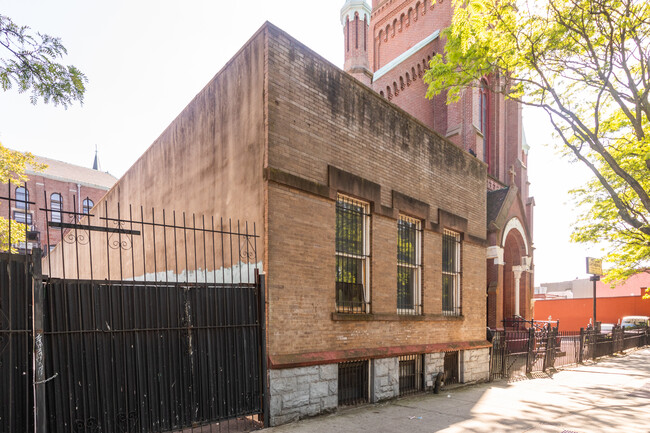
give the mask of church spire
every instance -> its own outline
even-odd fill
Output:
[[[99,162],[98,155],[97,145],[96,145],[94,161],[93,163],[93,167],[91,167],[95,170],[101,171],[101,167]]]
[[[368,86],[371,84],[372,76],[370,69],[368,57],[368,49],[372,41],[369,30],[371,10],[368,4],[363,0],[346,0],[341,10],[341,22],[343,26],[344,34],[344,51],[345,55],[344,70]]]

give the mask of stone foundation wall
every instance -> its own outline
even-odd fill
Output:
[[[424,366],[425,372],[425,386],[427,390],[431,389],[434,387],[436,375],[440,372],[444,372],[444,352],[439,352],[437,353],[431,353],[425,354]]]
[[[461,382],[466,383],[485,381],[489,380],[489,364],[490,360],[489,353],[489,348],[482,348],[484,349],[466,350],[461,352],[460,357],[461,366],[460,370],[461,374]]]
[[[336,410],[338,403],[338,364],[333,364],[285,369],[270,370],[270,425],[274,426],[294,421],[302,418]]]
[[[275,426],[298,420],[302,418],[335,411],[338,406],[338,364],[327,364],[316,366],[270,370],[270,425]],[[371,364],[370,391],[371,389],[370,401],[374,403],[399,397],[399,357],[372,359]],[[460,369],[460,382],[465,383],[485,381],[489,379],[489,348],[460,351],[459,355]],[[444,370],[444,352],[424,354],[424,363],[425,387],[428,393],[434,386],[436,375]]]
[[[374,402],[395,398],[399,396],[399,358],[397,357],[373,360],[372,388],[371,401]]]

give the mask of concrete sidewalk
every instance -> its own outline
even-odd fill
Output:
[[[594,364],[573,367],[535,379],[526,379],[510,383],[502,381],[460,388],[435,395],[431,394],[399,399],[391,402],[341,410],[336,413],[264,430],[270,433],[307,432],[311,433],[354,432],[491,432],[569,432],[588,433],[607,432],[650,433],[650,347],[621,356],[605,358]]]

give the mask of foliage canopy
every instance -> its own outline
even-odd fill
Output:
[[[481,78],[487,77],[490,90],[526,105],[541,108],[547,113],[564,150],[564,155],[585,164],[595,176],[593,180],[573,193],[583,213],[575,225],[572,240],[579,242],[606,242],[614,247],[604,259],[614,266],[608,277],[618,279],[648,268],[650,257],[650,19],[650,3],[646,0],[453,0],[455,10],[451,26],[443,33],[447,39],[444,56],[436,55],[424,79],[429,83],[428,98],[447,91],[448,102],[456,101],[468,88],[477,87]]]
[[[0,15],[0,84],[4,92],[16,86],[20,94],[31,89],[30,101],[35,104],[41,99],[46,103],[52,102],[55,106],[60,104],[66,107],[76,101],[82,103],[85,90],[86,76],[73,65],[65,66],[56,61],[68,53],[60,39],[46,34],[37,33],[33,34],[28,26],[18,26],[9,17]]]

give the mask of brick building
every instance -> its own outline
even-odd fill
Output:
[[[72,211],[74,202],[74,211],[78,213],[88,213],[93,207],[115,183],[117,179],[109,173],[35,155],[36,162],[47,165],[45,171],[34,171],[29,165],[26,170],[28,181],[23,185],[4,185],[6,195],[8,187],[10,197],[16,200],[11,202],[11,209],[0,210],[4,217],[9,211],[13,220],[28,224],[27,248],[31,249],[39,246],[45,252],[50,251],[61,239],[61,229],[47,228],[46,207],[46,203],[52,211],[49,220],[55,222],[66,222],[75,217],[64,212]],[[94,164],[97,168],[97,156]]]
[[[267,349],[271,424],[278,424],[329,411],[352,402],[379,401],[433,386],[436,374],[445,372],[447,381],[473,382],[487,379],[489,346],[485,339],[487,165],[267,22],[187,106],[98,204],[115,208],[115,204],[162,208],[193,214],[247,220],[261,234],[256,251],[266,278]],[[204,263],[209,273],[214,266],[200,258],[179,264],[175,272],[200,276],[191,263]]]
[[[486,76],[476,87],[466,89],[457,103],[447,105],[444,93],[428,101],[424,96],[428,87],[422,78],[430,60],[437,53],[443,53],[445,43],[439,32],[450,25],[453,10],[451,1],[407,0],[372,0],[372,8],[363,0],[347,0],[340,13],[344,32],[345,70],[349,73],[441,135],[487,164],[487,276],[486,280],[487,302],[487,324],[491,327],[499,327],[503,318],[519,315],[527,319],[532,319],[533,277],[533,244],[532,233],[534,199],[529,196],[529,185],[527,177],[527,157],[528,149],[522,127],[521,106],[487,90],[488,83],[498,78]]]

